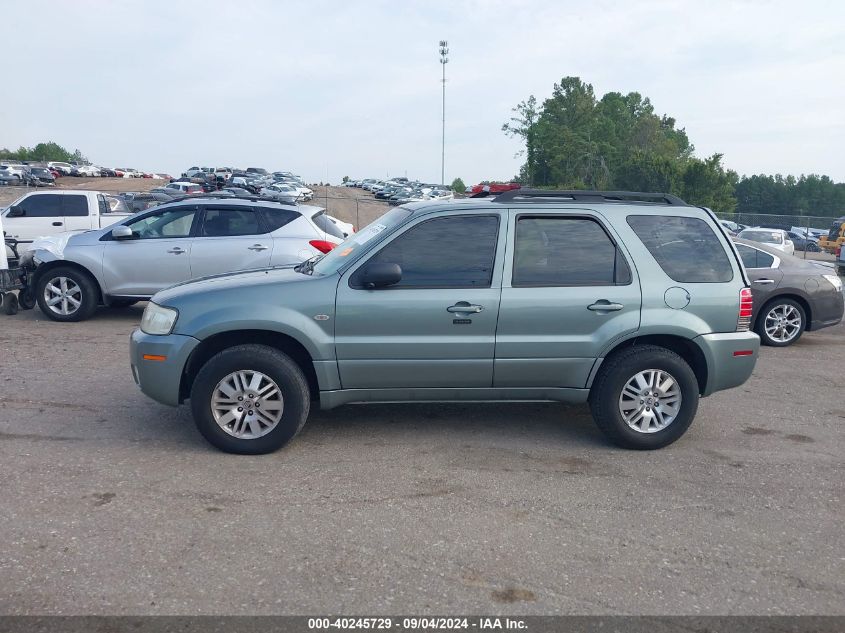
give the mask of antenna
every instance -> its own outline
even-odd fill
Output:
[[[445,184],[445,94],[446,80],[445,71],[446,65],[449,61],[448,55],[449,53],[448,42],[442,39],[439,43],[440,62],[442,67],[442,141],[441,164],[441,184]]]

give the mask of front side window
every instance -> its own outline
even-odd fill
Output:
[[[189,237],[196,210],[190,207],[169,210],[146,216],[127,224],[132,230],[138,239],[153,239]]]
[[[42,194],[30,196],[26,198],[17,205],[25,211],[25,217],[62,217],[62,196],[58,194]]]
[[[262,234],[257,215],[252,208],[208,208],[205,212],[201,235],[208,237],[216,237],[250,235]]]
[[[491,215],[475,216],[452,216],[425,221],[413,227],[395,239],[370,259],[368,263],[397,263],[402,269],[402,280],[390,288],[485,288],[491,286],[500,217]]]
[[[593,219],[556,216],[522,217],[517,220],[512,282],[512,286],[586,286],[627,284],[631,282],[631,272],[624,258],[600,224]]]
[[[673,216],[644,215],[640,216],[632,215],[627,217],[627,222],[666,274],[676,282],[687,283],[710,283],[731,281],[733,273],[730,261],[721,241],[707,222],[698,218]]]

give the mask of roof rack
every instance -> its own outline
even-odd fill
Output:
[[[689,206],[686,202],[674,195],[663,193],[658,193],[619,191],[565,190],[518,189],[495,194],[493,201],[497,203],[508,202],[522,203],[527,202],[546,202],[553,203],[563,201],[620,203],[639,204],[662,204],[672,206]],[[489,194],[477,194],[471,197],[485,197]]]
[[[270,203],[275,203],[284,206],[289,206],[296,207],[298,203],[290,202],[284,202],[270,198],[254,195],[247,196],[241,195],[227,195],[216,192],[211,192],[207,193],[200,193],[175,196],[164,204],[172,202],[179,202],[191,200],[204,199],[212,198],[213,199],[227,201],[227,200],[244,201]]]

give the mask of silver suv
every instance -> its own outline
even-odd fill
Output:
[[[303,427],[313,401],[328,409],[350,402],[547,400],[589,404],[596,422],[611,440],[626,448],[655,449],[677,440],[693,422],[700,397],[745,383],[755,366],[760,340],[749,328],[753,303],[742,261],[712,213],[668,195],[607,192],[518,190],[486,198],[412,204],[395,208],[327,254],[293,266],[215,277],[178,285],[154,296],[131,340],[131,370],[142,391],[159,402],[175,406],[189,398],[198,429],[217,448],[236,453],[265,453],[281,447]]]

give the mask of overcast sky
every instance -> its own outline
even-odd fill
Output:
[[[193,165],[259,167],[297,171],[309,182],[393,175],[440,181],[441,93],[438,40],[449,40],[446,105],[446,180],[508,179],[518,172],[520,144],[500,131],[513,106],[533,93],[542,101],[562,76],[575,75],[594,85],[595,93],[639,91],[686,129],[699,157],[721,151],[725,164],[741,173],[820,173],[845,182],[845,2],[598,1],[308,1],[99,2],[91,0],[23,2],[3,1],[0,22],[5,60],[0,115],[0,146],[15,148],[51,139],[70,149],[80,148],[94,163],[178,174]]]

